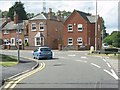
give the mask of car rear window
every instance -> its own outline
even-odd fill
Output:
[[[39,50],[44,51],[51,51],[51,49],[49,48],[42,48]]]

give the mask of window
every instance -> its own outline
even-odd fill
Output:
[[[23,30],[19,29],[19,33],[22,33],[22,31]],[[16,30],[16,33],[18,33],[18,30]]]
[[[10,31],[6,30],[5,29],[4,34],[9,34],[9,32]]]
[[[35,46],[44,46],[44,37],[36,37],[35,40]]]
[[[19,45],[22,45],[22,41],[23,40],[19,39]],[[18,38],[16,41],[17,45],[18,43]]]
[[[42,22],[40,22],[39,27],[40,31],[44,31],[44,23]]]
[[[9,45],[9,43],[10,43],[8,39],[4,39],[4,43],[5,45]]]
[[[36,31],[36,23],[32,23],[31,25],[31,29],[32,31]]]
[[[38,36],[36,39],[36,46],[39,46],[40,44],[40,38]]]
[[[73,31],[73,27],[72,24],[68,24],[68,32],[69,32]]]
[[[78,37],[77,41],[78,45],[83,45],[83,42],[81,37]]]
[[[82,24],[78,24],[77,27],[78,31],[82,31],[83,29]]]
[[[73,39],[72,38],[68,38],[68,45],[73,45]]]
[[[11,38],[11,45],[15,45],[15,38]]]

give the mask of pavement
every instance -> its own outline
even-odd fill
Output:
[[[39,64],[35,61],[23,58],[20,58],[20,62],[16,65],[11,67],[6,67],[0,66],[0,69],[2,73],[0,75],[0,88],[8,78],[9,79],[10,79],[20,75],[31,70],[36,68]]]

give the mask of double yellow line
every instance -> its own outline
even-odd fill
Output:
[[[10,88],[10,90],[14,88],[15,88],[15,87],[17,84],[18,83],[22,80],[26,78],[39,71],[45,68],[45,63],[44,62],[39,64],[41,65],[36,69],[24,74],[13,79],[9,82],[5,85],[7,86],[4,86],[3,90],[9,90]]]

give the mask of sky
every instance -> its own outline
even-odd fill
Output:
[[[26,12],[31,13],[35,13],[35,14],[39,13],[43,11],[42,8],[43,10],[43,1],[47,3],[45,3],[46,8],[46,12],[48,12],[48,9],[51,8],[53,12],[57,12],[59,10],[64,11],[62,10],[69,11],[73,12],[74,9],[88,13],[90,13],[94,15],[96,15],[96,0],[20,0],[24,5]],[[118,3],[120,0],[97,0],[97,14],[99,14],[99,16],[103,17],[103,20],[104,18],[107,33],[109,33],[109,34],[113,32],[114,31],[118,31]],[[0,0],[0,9],[3,11],[8,11],[11,6],[13,6],[16,1],[20,1],[18,0]]]

